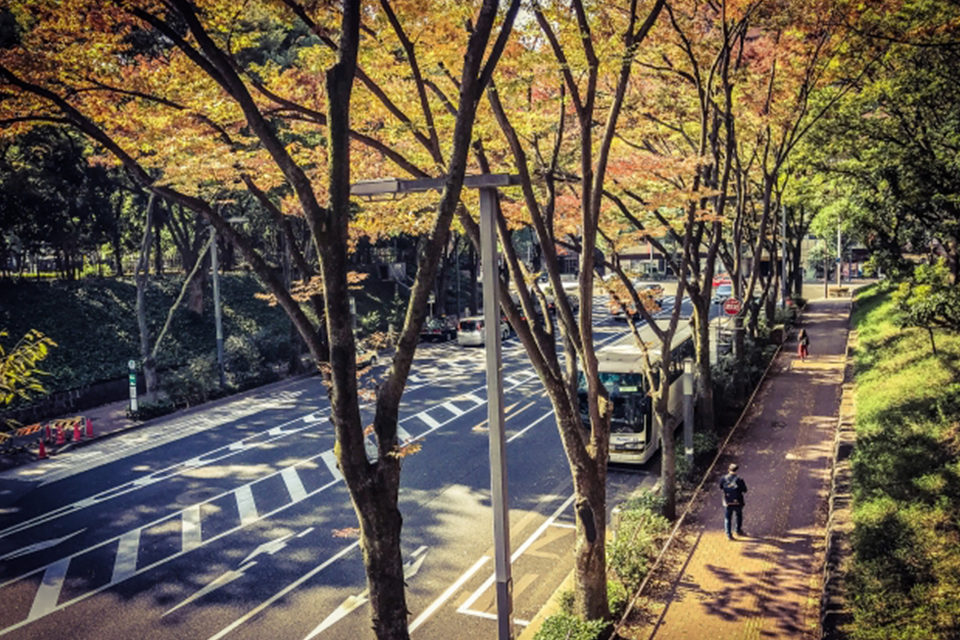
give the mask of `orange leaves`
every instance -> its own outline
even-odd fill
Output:
[[[332,529],[331,534],[333,538],[348,539],[359,538],[360,534],[360,529],[357,527],[345,527],[347,528]]]

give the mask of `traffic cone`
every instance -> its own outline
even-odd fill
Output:
[[[38,453],[37,455],[38,459],[46,459],[48,456],[43,438],[39,439]]]
[[[85,422],[86,422],[86,437],[90,439],[94,438],[94,433],[91,419],[88,417]]]
[[[59,446],[60,445],[64,445],[66,442],[62,424],[57,424],[57,434],[55,444]]]
[[[76,442],[80,441],[83,437],[83,433],[80,426],[80,421],[75,421],[74,424],[73,436],[72,441]]]

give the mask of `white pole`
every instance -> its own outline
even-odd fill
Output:
[[[842,248],[840,220],[838,215],[837,234],[837,256],[836,260],[837,278],[837,286],[838,288],[837,295],[840,295],[839,289],[841,285]]]
[[[216,228],[211,227],[212,242],[210,247],[214,305],[216,336],[217,360],[220,387],[225,388],[224,355],[224,346],[222,324],[222,315],[220,297]]]
[[[511,576],[507,487],[502,379],[502,363],[498,288],[499,284],[497,250],[497,240],[494,215],[496,188],[480,188],[480,213],[481,255],[483,279],[483,308],[488,406],[489,449],[491,480],[491,502],[493,507],[498,635],[498,640],[509,640],[513,639],[512,624],[512,580]]]

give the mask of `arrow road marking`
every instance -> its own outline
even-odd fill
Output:
[[[327,629],[331,627],[350,613],[369,601],[369,589],[365,589],[361,593],[349,596],[329,615],[315,628],[305,636],[304,640],[311,640]],[[404,564],[404,578],[408,580],[414,576],[420,569],[426,556],[427,546],[422,546],[413,552],[411,560]]]
[[[286,541],[294,534],[287,534],[279,538],[262,544],[241,561],[238,569],[226,572],[175,606],[163,613],[162,618],[189,604],[245,575],[247,571],[258,563],[252,559],[264,553],[272,555],[286,546]]]
[[[226,572],[187,598],[177,605],[163,613],[161,617],[164,617],[210,593],[228,584],[245,575],[246,571],[258,563],[253,562],[243,566],[236,570],[231,570]]]
[[[6,554],[0,557],[0,561],[19,557],[56,546],[62,542],[85,531],[85,528],[62,537],[48,540],[36,543],[30,545]]]

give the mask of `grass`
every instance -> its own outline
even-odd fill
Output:
[[[857,445],[853,460],[854,526],[850,590],[854,621],[845,631],[852,640],[960,638],[960,381],[960,335],[937,333],[938,356],[933,355],[925,331],[899,328],[889,294],[875,287],[859,294],[854,320],[860,342],[855,356]]]

